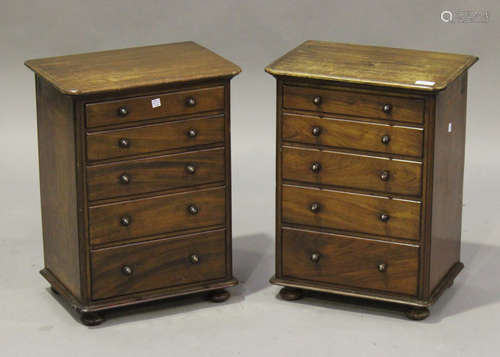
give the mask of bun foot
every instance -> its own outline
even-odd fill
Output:
[[[298,300],[302,298],[303,294],[302,290],[293,288],[285,287],[280,290],[279,295],[283,300],[290,301]]]
[[[53,294],[54,293],[56,295],[60,295],[60,294],[55,288],[51,286],[51,290]]]
[[[105,320],[104,317],[102,313],[93,312],[89,312],[87,313],[81,313],[80,318],[82,323],[87,326],[96,326],[101,324]]]
[[[228,291],[224,290],[217,290],[210,292],[208,295],[209,300],[216,303],[220,303],[225,301],[230,297],[230,293]]]
[[[418,321],[426,319],[430,314],[430,312],[428,308],[421,308],[411,307],[406,311],[406,315],[408,319]]]

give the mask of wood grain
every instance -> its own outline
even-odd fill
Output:
[[[224,231],[213,232],[175,238],[93,251],[91,255],[93,288],[92,286],[92,299],[101,299],[155,289],[170,287],[203,281],[224,278],[226,272],[225,261],[225,236]],[[121,269],[126,265],[133,271],[130,276],[124,275]],[[199,262],[195,264],[191,263],[190,257],[193,253],[199,257]]]
[[[417,196],[421,194],[421,163],[395,160],[383,157],[378,157],[312,149],[282,147],[283,179],[321,185],[327,185],[354,188],[379,192]],[[320,164],[320,170],[316,173],[312,169],[313,163]],[[381,175],[385,172],[390,173],[387,181],[382,180]]]
[[[386,124],[363,122],[333,118],[314,116],[291,114],[283,114],[283,122],[282,137],[285,142],[289,142],[313,145],[318,146],[325,146],[400,155],[416,157],[421,157],[423,149],[423,130],[419,128],[413,128]],[[316,136],[312,134],[313,128],[319,128],[320,134]],[[390,141],[386,145],[382,141],[383,136],[388,136]]]
[[[154,119],[178,115],[183,115],[213,111],[221,111],[224,107],[224,88],[221,86],[156,94],[150,96],[138,97],[87,104],[86,109],[87,127],[91,128],[107,125],[115,125],[149,119]],[[128,111],[124,117],[119,114],[119,108],[124,108]],[[153,107],[152,100],[160,100],[160,106]],[[192,97],[195,101],[195,105],[188,105],[187,102]]]
[[[432,185],[433,189],[432,210],[432,219],[430,255],[430,273],[429,288],[431,292],[454,265],[460,261],[460,254],[463,196],[463,180],[465,149],[467,86],[467,72],[454,82],[444,91],[438,95],[436,103],[433,174]]]
[[[283,229],[283,273],[285,277],[336,284],[367,289],[373,289],[411,295],[416,295],[418,278],[418,262],[419,250],[418,246],[378,241],[331,234],[323,234],[306,231]],[[310,259],[313,253],[319,254],[319,259],[316,263]],[[378,269],[379,264],[385,264],[386,270],[381,273]]]
[[[278,59],[266,67],[266,71],[273,75],[333,81],[410,89],[426,91],[434,91],[443,89],[478,60],[475,56],[415,50],[318,41],[307,41]],[[418,80],[432,82],[427,85],[419,84]]]
[[[283,197],[282,208],[282,224],[304,225],[345,231],[356,232],[413,240],[419,240],[420,206],[419,202],[394,199],[378,196],[360,195],[351,193],[283,185],[282,192]],[[319,203],[320,207],[319,212],[313,212],[310,207],[314,203]],[[383,213],[389,215],[389,220],[385,222],[381,221],[379,215]]]
[[[153,153],[171,149],[188,148],[200,145],[207,145],[211,144],[224,143],[224,117],[219,116],[212,118],[201,118],[154,124],[137,127],[90,133],[87,134],[87,160],[92,161],[125,157],[133,155]],[[124,138],[128,144],[127,148],[120,146],[119,141]],[[192,137],[188,135],[188,130],[195,129],[196,136]]]
[[[159,156],[151,158],[139,159],[116,163],[104,164],[88,167],[87,172],[88,196],[90,200],[105,199],[130,195],[167,190],[171,189],[218,182],[224,183],[225,173],[224,148],[218,148],[193,152]],[[119,177],[125,173],[129,178],[129,184],[122,184]],[[186,170],[188,165],[194,166],[196,170],[193,174]]]
[[[26,61],[25,65],[50,82],[64,94],[75,95],[85,95],[165,84],[233,77],[242,71],[239,67],[209,50],[193,42],[180,42],[176,43],[71,55],[30,60]]]
[[[206,190],[182,192],[173,194],[97,206],[89,208],[89,236],[91,244],[104,244],[114,242],[118,243],[143,236],[151,236],[165,233],[181,231],[195,228],[217,226],[223,227],[225,223],[225,198],[224,187]],[[197,207],[198,213],[194,215],[189,213],[188,208],[191,204]],[[121,217],[129,217],[129,226],[121,225]]]
[[[73,99],[63,95],[41,77],[36,78],[38,141],[38,152],[40,175],[40,190],[42,214],[42,224],[45,267],[75,296],[81,297],[80,284],[78,214],[76,172],[76,163],[75,156],[76,150],[75,123],[73,119]]]
[[[283,108],[346,115],[358,117],[364,117],[414,123],[423,123],[424,104],[423,100],[396,96],[382,95],[384,94],[375,95],[351,91],[322,89],[324,88],[304,87],[286,85],[284,87]],[[383,107],[388,104],[392,106],[391,111],[387,113],[383,111]],[[316,105],[312,100],[316,97],[320,97],[320,104]]]

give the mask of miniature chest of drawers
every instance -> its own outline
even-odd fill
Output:
[[[277,184],[276,207],[276,274],[270,282],[286,287],[279,292],[282,298],[291,300],[300,298],[304,289],[397,303],[407,306],[407,317],[421,320],[429,315],[428,308],[451,283],[463,267],[460,258],[461,215],[464,160],[467,70],[478,59],[472,56],[312,41],[307,41],[266,68],[277,80]]]
[[[213,301],[224,301],[230,294],[223,289],[237,284],[232,275],[231,242],[230,111],[230,79],[241,71],[239,67],[193,42],[180,43],[41,59],[27,61],[26,65],[35,72],[36,88],[42,218],[45,268],[41,272],[51,285],[54,292],[59,294],[79,312],[83,323],[93,325],[103,321],[103,311],[112,308],[197,292],[208,292]]]

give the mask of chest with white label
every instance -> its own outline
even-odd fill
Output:
[[[231,186],[229,118],[230,79],[241,71],[239,67],[192,42],[170,44],[27,61],[26,65],[35,71],[37,102],[41,197],[45,267],[41,272],[57,293],[62,295],[79,312],[85,324],[94,325],[103,321],[102,312],[108,309],[197,292],[208,292],[213,301],[223,301],[230,296],[224,289],[237,283],[232,274],[231,243]]]
[[[313,290],[397,303],[408,306],[408,318],[422,319],[429,315],[428,308],[453,281],[464,265],[460,261],[460,246],[467,90],[467,69],[478,60],[473,56],[313,41],[307,41],[265,68],[277,78],[276,273],[271,282],[285,287],[280,294],[286,300],[301,298],[303,290]]]

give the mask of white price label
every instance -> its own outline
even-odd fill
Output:
[[[160,98],[155,98],[157,99],[153,99],[151,102],[152,106],[152,108],[156,108],[161,106],[161,102]]]

